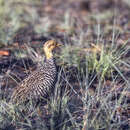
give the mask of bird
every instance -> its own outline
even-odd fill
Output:
[[[45,55],[45,59],[44,64],[41,65],[36,68],[33,72],[17,85],[17,86],[14,90],[11,97],[11,102],[17,104],[23,103],[29,100],[35,100],[37,101],[42,98],[44,99],[45,98],[54,91],[54,88],[57,80],[58,74],[57,67],[55,61],[55,59],[53,55],[53,50],[58,47],[62,45],[60,44],[54,40],[49,40],[44,43],[43,48]]]

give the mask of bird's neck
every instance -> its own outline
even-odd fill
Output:
[[[52,57],[53,59],[53,53],[49,51],[48,50],[45,54],[47,60],[51,59]]]
[[[52,57],[48,59],[46,58],[45,57],[45,62],[48,64],[52,64],[50,65],[55,64],[55,59],[52,55]]]

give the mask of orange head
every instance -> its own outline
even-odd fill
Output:
[[[58,43],[54,40],[50,40],[46,42],[45,43],[43,47],[45,53],[46,59],[49,59],[53,57],[53,53],[52,53],[55,48],[61,45],[61,44]]]

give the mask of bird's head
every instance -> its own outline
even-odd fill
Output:
[[[54,40],[50,40],[46,42],[45,43],[43,47],[46,57],[46,59],[48,59],[52,58],[53,54],[52,53],[55,48],[60,46],[62,45],[58,43]]]

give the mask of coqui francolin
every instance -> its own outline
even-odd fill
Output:
[[[39,67],[34,71],[26,78],[20,83],[18,85],[14,90],[12,95],[11,98],[11,102],[17,104],[19,104],[31,99],[34,100],[32,99],[38,100],[43,97],[44,98],[50,93],[54,91],[54,88],[56,83],[57,77],[58,75],[56,66],[55,61],[53,55],[53,50],[57,47],[61,45],[54,40],[50,40],[44,43],[43,48],[45,55],[45,63]]]

